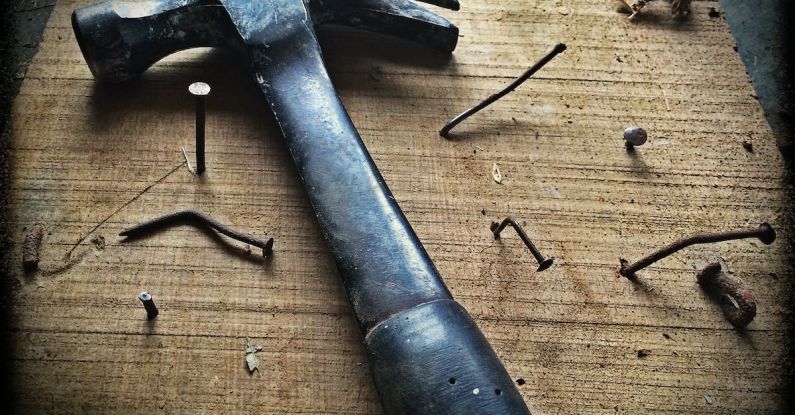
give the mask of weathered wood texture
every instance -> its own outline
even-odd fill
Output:
[[[461,27],[460,46],[449,61],[407,43],[347,32],[321,34],[329,69],[343,101],[401,206],[457,299],[473,314],[513,376],[526,382],[519,390],[537,413],[706,413],[773,413],[780,409],[787,346],[788,206],[783,164],[723,20],[707,17],[715,2],[694,2],[692,18],[682,24],[671,21],[664,1],[651,4],[640,21],[631,23],[607,1],[471,1],[459,13],[441,11]],[[18,407],[28,413],[381,413],[355,324],[307,199],[276,127],[242,65],[229,54],[204,50],[182,52],[156,65],[139,80],[116,87],[96,85],[79,52],[70,27],[69,14],[81,1],[60,1],[16,102],[13,127],[15,239],[21,242],[26,228],[39,221],[47,226],[40,273],[24,278],[19,265],[13,328]],[[275,257],[266,262],[219,243],[210,234],[184,226],[124,244],[116,235],[121,229],[177,208],[196,208],[250,233],[275,236]],[[696,285],[694,265],[720,256],[756,290],[760,313],[744,335],[732,328]],[[686,233],[752,226],[766,220],[778,228],[781,239],[769,247],[748,240],[691,248],[642,271],[645,289],[615,275],[619,256],[635,259]],[[451,117],[507,83],[559,40],[570,48],[518,90],[456,128],[453,140],[440,139],[436,130]],[[204,79],[214,87],[208,102],[208,172],[198,179],[181,167],[180,145],[193,146],[193,104],[186,85]],[[489,223],[509,214],[518,218],[543,252],[557,257],[554,267],[542,273],[510,229],[500,242],[490,236]],[[633,123],[647,127],[652,139],[632,156],[623,149],[622,130]],[[244,366],[246,337],[263,346],[261,371],[250,376]],[[159,318],[149,325],[136,293],[148,289],[162,310]],[[68,265],[62,259],[78,239],[110,215],[74,252]],[[494,162],[501,166],[502,185],[490,178]],[[742,140],[753,141],[753,153],[741,147]],[[649,357],[638,358],[637,349],[651,349]]]

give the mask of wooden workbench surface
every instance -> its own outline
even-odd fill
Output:
[[[691,18],[681,24],[671,20],[665,2],[653,2],[638,22],[630,22],[607,1],[470,1],[458,12],[440,11],[462,29],[458,48],[450,59],[407,43],[349,32],[321,33],[328,68],[339,93],[392,191],[456,298],[471,312],[514,378],[525,382],[518,388],[535,413],[772,413],[780,409],[785,378],[789,229],[784,166],[723,19],[707,16],[717,2],[695,1]],[[35,221],[47,226],[39,273],[24,277],[19,259],[13,318],[17,407],[27,413],[303,413],[376,414],[382,411],[369,373],[359,335],[328,251],[279,132],[242,64],[227,52],[190,50],[161,61],[137,81],[114,87],[96,85],[79,51],[69,21],[71,10],[86,1],[60,0],[15,104],[13,123],[13,238],[19,243]],[[179,208],[195,208],[246,232],[275,237],[275,255],[269,261],[186,225],[127,243],[115,235],[126,227]],[[694,267],[719,257],[752,287],[759,300],[759,315],[744,334],[733,328],[696,284]],[[771,246],[748,240],[689,248],[641,272],[642,285],[615,276],[619,257],[635,259],[672,240],[691,233],[753,226],[767,220],[778,230],[779,240]],[[436,134],[447,119],[501,88],[560,40],[569,48],[515,92],[459,126],[450,141]],[[193,154],[193,103],[186,86],[201,79],[214,88],[208,100],[208,172],[199,179],[182,165],[181,145]],[[553,268],[535,274],[535,262],[510,229],[499,242],[491,237],[488,224],[507,215],[517,217],[544,254],[556,256]],[[623,147],[622,130],[635,123],[648,129],[651,141],[630,156]],[[150,325],[135,295],[145,289],[153,294],[162,314]],[[262,346],[260,370],[251,376],[245,366],[246,339]],[[492,164],[500,166],[502,185],[492,179]],[[742,147],[743,140],[753,142],[753,153]],[[82,238],[68,261],[63,257]]]

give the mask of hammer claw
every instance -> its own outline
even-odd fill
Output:
[[[454,50],[458,39],[458,28],[449,21],[435,13],[408,0],[356,0],[343,7],[338,6],[330,10],[326,9],[313,14],[316,25],[329,24],[342,25],[398,37],[423,44],[449,53]],[[457,0],[429,0],[425,2],[457,10],[458,6]]]
[[[419,1],[434,5],[452,10],[457,11],[461,8],[458,0],[417,0]]]

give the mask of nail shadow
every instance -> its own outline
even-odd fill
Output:
[[[209,83],[212,88],[207,104],[208,119],[227,113],[245,116],[253,122],[271,124],[276,132],[275,123],[259,90],[251,78],[248,66],[238,54],[226,49],[213,48],[199,51],[193,50],[178,52],[157,63],[138,77],[118,83],[95,82],[89,102],[90,108],[91,127],[96,132],[103,133],[129,122],[140,124],[139,117],[169,117],[178,113],[192,121],[195,103],[187,88],[192,82],[201,81]],[[190,144],[193,138],[193,122],[187,122],[188,131],[174,131],[175,139],[183,134]],[[180,59],[178,55],[187,53],[197,54],[193,59]],[[121,140],[134,141],[136,137],[113,137]],[[110,144],[118,146],[118,142]]]
[[[647,165],[642,155],[638,150],[637,147],[625,147],[625,150],[630,159],[632,163],[631,167],[634,172],[645,178],[649,177],[653,173],[651,168]]]
[[[486,126],[480,130],[465,130],[466,127],[462,127],[462,133],[453,131],[459,127],[470,119],[468,118],[448,133],[448,136],[442,138],[449,141],[462,141],[484,137],[493,138],[498,138],[503,135],[523,135],[518,132],[525,131],[533,134],[526,134],[525,138],[537,140],[540,136],[537,130],[534,129],[535,125],[528,125],[519,121],[515,121],[512,119],[501,119]],[[471,117],[475,117],[479,114],[475,114]],[[476,120],[471,123],[476,124]]]
[[[319,28],[317,32],[320,44],[330,70],[340,64],[358,61],[369,64],[384,62],[400,63],[415,67],[432,68],[438,68],[446,66],[454,61],[454,54],[439,51],[422,44],[404,39],[365,31],[341,27],[332,28]],[[350,45],[356,45],[353,49]]]
[[[664,298],[655,288],[650,282],[650,281],[636,274],[631,277],[625,277],[619,273],[619,278],[625,278],[631,282],[635,292],[641,292],[647,297],[651,299],[662,299]]]

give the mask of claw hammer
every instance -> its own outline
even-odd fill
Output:
[[[210,46],[234,48],[249,58],[252,74],[278,122],[336,265],[361,331],[376,386],[385,411],[390,414],[521,414],[530,412],[497,355],[465,309],[455,301],[388,188],[339,99],[325,68],[314,27],[328,24],[345,25],[405,38],[450,53],[455,48],[459,31],[451,22],[407,0],[145,0],[131,1],[109,0],[77,9],[72,15],[73,28],[82,52],[94,76],[100,81],[119,82],[135,77],[162,58],[181,49]],[[429,3],[457,10],[458,0],[424,0]]]

